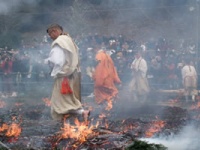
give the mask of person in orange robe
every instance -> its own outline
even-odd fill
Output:
[[[118,75],[112,59],[104,50],[99,50],[97,53],[95,58],[97,62],[94,73],[93,72],[94,86],[94,93],[96,102],[99,104],[105,101],[106,101],[109,103],[117,96],[118,92],[118,90],[115,85],[116,83],[120,85],[121,81]],[[110,108],[106,109],[109,110],[109,109]]]

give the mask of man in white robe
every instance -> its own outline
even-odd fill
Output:
[[[131,65],[132,73],[132,80],[130,84],[130,90],[132,94],[133,98],[134,101],[138,101],[144,103],[146,101],[147,95],[149,92],[149,86],[148,81],[146,76],[147,74],[148,67],[146,62],[141,55],[141,52],[139,51],[135,53],[135,58]]]
[[[190,97],[192,98],[190,100],[195,101],[195,96],[196,96],[198,92],[197,91],[197,73],[195,68],[192,64],[191,66],[191,62],[189,58],[185,58],[185,62],[184,60],[185,65],[183,67],[181,71],[182,75],[182,79],[184,90],[185,97],[187,102],[189,101],[189,96]]]
[[[59,120],[63,120],[66,116],[77,115],[82,115],[84,119],[84,121],[87,121],[89,113],[91,113],[87,110],[84,110],[81,103],[80,94],[80,89],[79,70],[78,53],[78,49],[76,45],[72,39],[68,34],[63,34],[63,30],[61,26],[57,24],[55,24],[50,26],[47,30],[47,32],[53,41],[52,45],[51,46],[52,48],[48,58],[44,61],[49,64],[52,67],[51,76],[55,79],[51,98],[51,114],[53,119]],[[69,82],[68,83],[69,87],[68,88],[68,92],[66,93],[62,93],[63,83],[64,79]],[[69,91],[70,88],[70,93]]]

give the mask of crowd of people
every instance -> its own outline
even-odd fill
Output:
[[[97,46],[106,51],[112,58],[123,87],[128,86],[128,85],[132,79],[132,73],[131,65],[135,57],[135,53],[140,50],[147,64],[147,72],[146,74],[150,89],[178,89],[183,88],[181,70],[184,65],[183,61],[185,57],[190,57],[191,62],[196,69],[198,75],[199,60],[197,56],[198,49],[195,43],[191,40],[186,40],[182,39],[174,41],[163,38],[151,39],[144,41],[136,41],[132,38],[121,35],[101,35],[97,33],[93,34],[89,33],[90,34],[74,37],[75,42],[79,48],[79,55],[81,68],[82,90],[82,96],[88,96],[93,93],[93,84],[92,73],[95,67],[95,49]],[[1,90],[4,96],[9,95],[14,96],[18,93],[27,90],[26,85],[35,82],[45,82],[50,81],[49,74],[50,70],[44,63],[44,59],[47,58],[50,48],[50,43],[51,41],[46,34],[41,40],[33,40],[32,45],[28,45],[23,41],[20,49],[13,49],[5,47],[0,49],[1,67]]]
[[[190,40],[181,40],[173,42],[163,38],[159,38],[155,40],[150,39],[149,41],[136,41],[129,39],[122,35],[116,36],[101,36],[97,34],[93,35],[89,35],[85,37],[80,37],[76,40],[79,45],[81,54],[82,70],[83,82],[90,83],[92,82],[91,77],[91,73],[93,69],[94,59],[95,52],[94,51],[96,45],[100,45],[112,58],[117,69],[117,71],[122,82],[122,85],[127,86],[132,78],[132,73],[131,65],[135,57],[135,53],[139,50],[141,51],[143,57],[147,63],[147,71],[146,75],[149,83],[150,89],[163,89],[167,90],[184,88],[183,87],[181,70],[184,65],[184,58],[190,58],[191,64],[198,70],[199,65],[198,52],[196,45]],[[88,87],[90,88],[83,88],[83,92],[88,94],[93,90],[89,84]],[[87,86],[87,84],[83,85]]]

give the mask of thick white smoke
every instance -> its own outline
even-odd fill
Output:
[[[184,127],[182,131],[179,134],[172,137],[167,137],[153,138],[147,139],[148,138],[140,139],[149,142],[147,143],[161,144],[168,148],[168,150],[200,150],[200,146],[199,142],[200,136],[198,129],[192,125],[187,125],[189,126]]]

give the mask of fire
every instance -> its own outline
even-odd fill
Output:
[[[5,107],[6,103],[4,101],[0,100],[0,108],[1,108]]]
[[[89,136],[94,135],[93,128],[94,130],[95,126],[90,126],[90,127],[86,125],[84,124],[86,123],[79,122],[77,118],[76,118],[74,122],[75,124],[76,125],[72,125],[65,123],[63,128],[61,129],[62,131],[61,139],[72,138],[70,139],[75,139],[79,144],[85,142]]]
[[[5,135],[8,137],[17,137],[21,134],[22,130],[20,126],[21,125],[14,122],[13,121],[10,125],[5,123],[0,127],[0,132],[5,132]],[[15,116],[13,119],[14,120],[16,120]]]
[[[154,133],[158,132],[165,126],[165,122],[161,120],[157,120],[157,121],[152,122],[152,126],[147,130],[145,134],[147,136],[145,137],[149,137],[148,138],[153,136],[154,134]]]
[[[51,105],[51,101],[47,98],[43,98],[43,100],[46,106],[50,107]]]
[[[21,129],[20,125],[16,123],[12,123],[11,125],[5,124],[2,125],[2,127],[0,127],[0,132],[2,132],[6,131],[5,134],[7,137],[18,137],[21,133],[22,130]]]
[[[13,136],[14,137],[18,137],[21,133],[22,130],[21,129],[19,125],[20,124],[12,123],[8,128],[8,129],[5,135],[9,137]]]
[[[6,124],[3,124],[1,128],[0,126],[0,132],[2,132],[8,129],[10,127]]]

